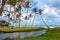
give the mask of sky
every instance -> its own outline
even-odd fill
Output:
[[[60,24],[60,0],[33,0],[33,4],[32,2],[31,5],[32,8],[30,8],[29,11],[28,16],[31,12],[33,7],[34,8],[35,7],[38,9],[44,10],[42,12],[42,16],[45,22],[49,25],[54,25],[52,26],[56,25],[59,26]],[[33,25],[34,26],[38,26],[45,25],[41,19],[40,15],[38,13],[35,17],[35,19]],[[27,13],[27,9],[23,8],[22,10],[23,10],[22,16],[24,16],[21,18],[23,21],[22,23],[22,20],[20,25],[23,25],[21,26],[25,25],[25,21],[27,20],[24,20],[24,17],[25,17]],[[32,21],[34,17],[34,15],[36,14],[32,13],[33,17],[32,18],[28,20],[27,25],[32,25]],[[2,19],[3,20],[7,20],[7,18],[5,17],[0,17],[0,21]],[[4,9],[5,11],[5,9],[10,10],[8,9],[7,8],[10,6],[6,4]],[[14,11],[14,8],[12,6],[12,11]],[[11,24],[12,25],[13,25],[12,21]],[[5,12],[2,13],[5,14]],[[16,25],[15,23],[14,25]],[[6,7],[6,5],[7,5],[7,6]],[[32,1],[32,0],[31,0],[31,1]]]

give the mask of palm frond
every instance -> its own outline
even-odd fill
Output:
[[[42,14],[42,10],[41,9],[39,10],[38,11],[40,15]]]
[[[37,8],[33,8],[33,12],[37,13],[35,12],[37,12]]]

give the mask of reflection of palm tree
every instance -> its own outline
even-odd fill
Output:
[[[42,10],[38,10],[39,13],[42,20],[47,27],[48,29],[47,31],[49,31],[49,26],[47,25],[42,16]]]

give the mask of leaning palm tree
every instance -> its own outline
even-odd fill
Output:
[[[21,15],[21,13],[16,15],[16,19],[19,20],[19,27],[20,27]]]
[[[25,17],[26,18],[27,18],[28,14],[28,11],[30,7],[29,3],[30,4],[29,0],[25,2],[23,6],[25,8],[27,8],[27,13]],[[27,24],[27,20],[25,25],[26,27]],[[27,19],[25,19],[25,20],[26,20]]]
[[[30,20],[30,24],[31,23],[31,18],[33,17],[32,14],[29,14],[28,16]],[[30,25],[30,26],[31,26],[32,25]]]
[[[26,15],[24,19],[25,19],[25,28],[26,26],[28,18],[29,19]]]
[[[33,9],[34,15],[34,17],[32,21],[31,27],[32,27],[34,22],[37,10],[37,8],[35,8]]]
[[[42,10],[40,10],[42,9],[38,10],[38,12],[44,24],[47,26],[48,30],[47,30],[48,32],[50,28],[49,27],[44,20],[42,16]]]

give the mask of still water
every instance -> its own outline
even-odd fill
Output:
[[[36,37],[34,36],[38,36],[46,33],[46,30],[39,30],[41,31],[37,31],[29,32],[23,32],[11,33],[0,33],[0,40],[2,40],[7,37],[14,38],[18,37],[22,39],[26,37],[32,36]]]

